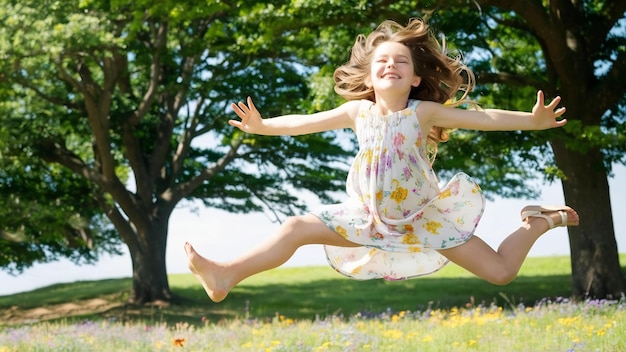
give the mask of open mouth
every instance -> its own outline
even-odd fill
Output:
[[[380,77],[382,78],[389,79],[400,79],[400,76],[395,74],[391,74],[389,73],[388,74],[384,74]]]

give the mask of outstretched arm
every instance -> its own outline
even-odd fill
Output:
[[[229,124],[245,132],[249,133],[265,135],[300,135],[345,128],[354,128],[354,119],[357,115],[360,101],[350,101],[334,109],[311,114],[301,115],[287,115],[263,119],[256,108],[250,97],[247,97],[247,104],[242,102],[231,104],[232,109],[242,120],[229,120]]]
[[[565,126],[567,119],[559,119],[567,110],[563,107],[557,108],[562,98],[557,97],[551,101],[549,105],[545,105],[544,96],[543,91],[538,91],[537,96],[537,100],[531,112],[526,112],[492,109],[487,109],[483,111],[473,111],[449,108],[436,103],[425,102],[423,111],[418,111],[418,116],[422,115],[428,125],[433,126],[438,126],[446,128],[456,128],[491,131],[530,130],[541,130]],[[418,110],[422,105],[420,103]]]

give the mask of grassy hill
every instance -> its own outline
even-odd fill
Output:
[[[210,301],[192,274],[170,274],[170,285],[177,298],[173,304],[139,307],[125,304],[131,285],[131,279],[115,279],[58,284],[27,292],[0,297],[0,326],[47,320],[71,320],[107,318],[121,321],[142,320],[199,324],[204,321],[219,321],[225,319],[270,319],[278,315],[296,319],[313,319],[339,315],[348,317],[358,313],[362,315],[374,315],[389,311],[422,311],[429,307],[440,309],[458,307],[495,304],[506,308],[522,304],[530,306],[541,300],[568,297],[570,293],[570,257],[542,257],[528,259],[522,268],[517,279],[505,286],[492,285],[451,264],[433,275],[405,281],[388,282],[383,280],[357,281],[343,277],[328,267],[277,268],[245,280],[230,293],[226,300],[218,304]],[[621,262],[626,264],[626,255],[620,255]]]

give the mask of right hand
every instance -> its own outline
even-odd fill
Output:
[[[263,124],[263,120],[259,112],[256,108],[252,101],[251,97],[247,97],[247,105],[242,102],[235,103],[231,103],[231,107],[236,114],[242,119],[240,120],[229,120],[228,123],[232,126],[236,127],[245,132],[250,133],[257,133],[261,129]]]

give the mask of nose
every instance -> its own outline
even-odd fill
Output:
[[[390,68],[395,67],[395,62],[393,60],[389,60],[387,63],[387,67]]]

